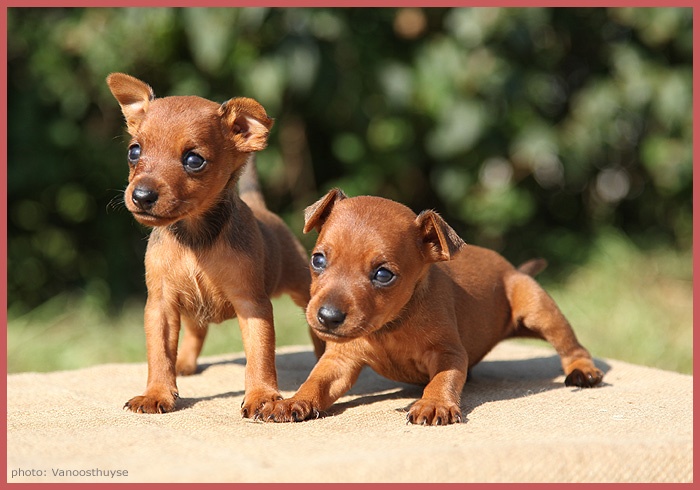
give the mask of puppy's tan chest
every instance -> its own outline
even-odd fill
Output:
[[[176,288],[181,311],[196,319],[200,323],[218,323],[236,316],[235,309],[228,299],[220,285],[213,281],[206,271],[196,268],[189,268],[177,278],[173,282]]]
[[[370,367],[379,374],[389,379],[400,382],[422,385],[428,384],[430,378],[428,373],[420,363],[413,359],[407,358],[387,358],[378,362],[370,363]]]
[[[427,365],[423,361],[422,356],[417,357],[415,352],[411,352],[400,348],[394,348],[393,342],[385,342],[381,344],[374,344],[366,351],[370,353],[367,360],[368,365],[379,374],[387,378],[395,381],[423,385],[428,383],[430,379]]]
[[[218,323],[236,316],[236,312],[227,292],[226,277],[231,278],[231,271],[227,276],[225,267],[207,267],[207,261],[193,253],[180,251],[180,253],[168,256],[155,246],[147,254],[146,264],[147,274],[159,283],[163,293],[165,301],[178,307],[182,313],[194,319],[201,324]],[[149,296],[151,287],[149,283]]]

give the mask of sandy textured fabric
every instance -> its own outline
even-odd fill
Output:
[[[351,392],[340,400],[324,418],[295,424],[264,423],[241,419],[239,409],[243,395],[244,357],[240,354],[204,359],[201,373],[178,380],[181,397],[176,411],[162,415],[133,414],[122,410],[123,402],[144,390],[146,364],[103,365],[76,371],[8,376],[7,437],[8,481],[63,482],[599,482],[692,482],[692,405],[693,377],[611,360],[597,360],[606,373],[604,387],[584,390],[564,387],[558,357],[547,347],[502,343],[475,368],[461,397],[465,423],[443,427],[406,426],[404,409],[422,392],[418,387],[391,382],[366,369]],[[278,375],[284,395],[290,395],[308,375],[315,358],[308,347],[278,349]]]

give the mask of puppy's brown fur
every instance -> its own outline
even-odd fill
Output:
[[[121,107],[132,139],[129,145],[129,183],[125,191],[125,204],[137,221],[152,228],[145,259],[148,294],[144,320],[147,346],[148,376],[146,392],[127,401],[125,408],[135,412],[157,413],[173,410],[178,396],[176,374],[192,374],[210,323],[238,317],[246,355],[245,398],[242,407],[242,416],[254,416],[263,404],[279,398],[274,356],[275,338],[270,297],[287,292],[301,308],[308,304],[310,278],[305,251],[279,217],[267,210],[258,188],[253,161],[243,170],[251,154],[264,148],[273,122],[259,103],[250,98],[235,98],[220,104],[193,95],[156,98],[148,85],[132,76],[116,73],[107,78],[108,85]],[[181,323],[185,328],[181,350],[177,352]],[[243,172],[241,195],[235,185]],[[320,356],[323,344],[315,339],[315,346]]]
[[[461,422],[460,397],[469,369],[482,359],[500,340],[515,336],[535,336],[549,341],[560,355],[567,385],[586,387],[599,384],[603,375],[595,366],[588,351],[579,344],[569,324],[552,300],[531,276],[542,268],[543,261],[531,261],[516,269],[497,253],[464,243],[437,213],[426,211],[417,216],[404,205],[376,197],[347,197],[337,188],[307,209],[305,231],[320,230],[311,261],[313,273],[310,303],[307,308],[307,319],[310,325],[327,344],[325,353],[293,398],[266,404],[261,413],[263,420],[298,421],[311,417],[326,409],[352,386],[364,365],[368,365],[381,375],[394,380],[425,385],[423,396],[409,408],[407,419],[414,424],[440,425]]]

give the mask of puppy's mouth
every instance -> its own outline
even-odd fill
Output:
[[[354,332],[348,333],[314,328],[313,330],[318,337],[325,342],[332,342],[340,344],[350,342],[356,339],[360,338],[365,334],[362,332]]]
[[[340,342],[349,340],[356,337],[355,335],[350,336],[336,330],[329,329],[322,326],[318,326],[314,325],[313,329],[322,340],[329,341],[333,341]]]
[[[314,331],[319,338],[324,341],[342,342],[344,340],[348,340],[344,337],[336,334],[332,332],[326,330],[322,330],[314,328]]]
[[[179,220],[179,217],[174,217],[158,215],[148,211],[138,210],[133,210],[131,212],[135,219],[140,223],[147,226],[155,227],[162,226],[166,226],[171,224]]]
[[[138,222],[143,225],[153,227],[168,226],[180,220],[187,215],[180,206],[155,206],[148,208],[142,208],[127,202],[127,208]]]
[[[319,322],[315,321],[310,323],[310,325],[314,331],[321,339],[325,341],[344,342],[359,338],[369,334],[374,331],[374,328],[370,326],[364,327],[359,324],[347,323],[334,328],[330,328],[322,325]]]

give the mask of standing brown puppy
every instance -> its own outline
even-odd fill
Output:
[[[326,351],[293,398],[267,403],[259,416],[264,420],[299,421],[314,416],[331,405],[352,386],[365,364],[391,380],[425,385],[423,396],[409,408],[408,421],[415,424],[442,425],[461,421],[460,398],[469,368],[477,363],[501,340],[515,336],[536,336],[549,341],[560,355],[567,385],[590,387],[601,382],[603,375],[595,366],[588,351],[579,344],[570,325],[552,300],[531,276],[543,266],[537,261],[531,261],[516,269],[496,252],[465,244],[438,214],[427,210],[417,216],[408,208],[396,202],[376,197],[347,198],[340,190],[335,189],[306,210],[304,232],[319,229],[319,236],[311,258],[312,278],[311,299],[307,308],[307,321],[326,343]]]
[[[128,75],[116,73],[107,78],[108,86],[121,106],[131,138],[128,151],[129,183],[125,192],[125,204],[137,221],[152,228],[145,259],[148,294],[144,320],[148,361],[148,379],[145,393],[128,401],[124,407],[135,412],[155,413],[173,410],[177,397],[176,374],[192,374],[209,325],[238,316],[246,356],[245,395],[242,411],[244,417],[254,416],[264,403],[279,399],[275,362],[275,335],[270,297],[287,292],[298,306],[304,307],[308,304],[310,279],[305,251],[279,217],[267,210],[257,185],[254,162],[249,164],[241,182],[240,197],[235,187],[251,154],[264,148],[273,122],[259,103],[250,98],[235,98],[221,104],[193,96],[155,97],[149,85]],[[181,323],[185,328],[181,351],[177,352]],[[314,337],[316,351],[319,356],[324,345]]]

